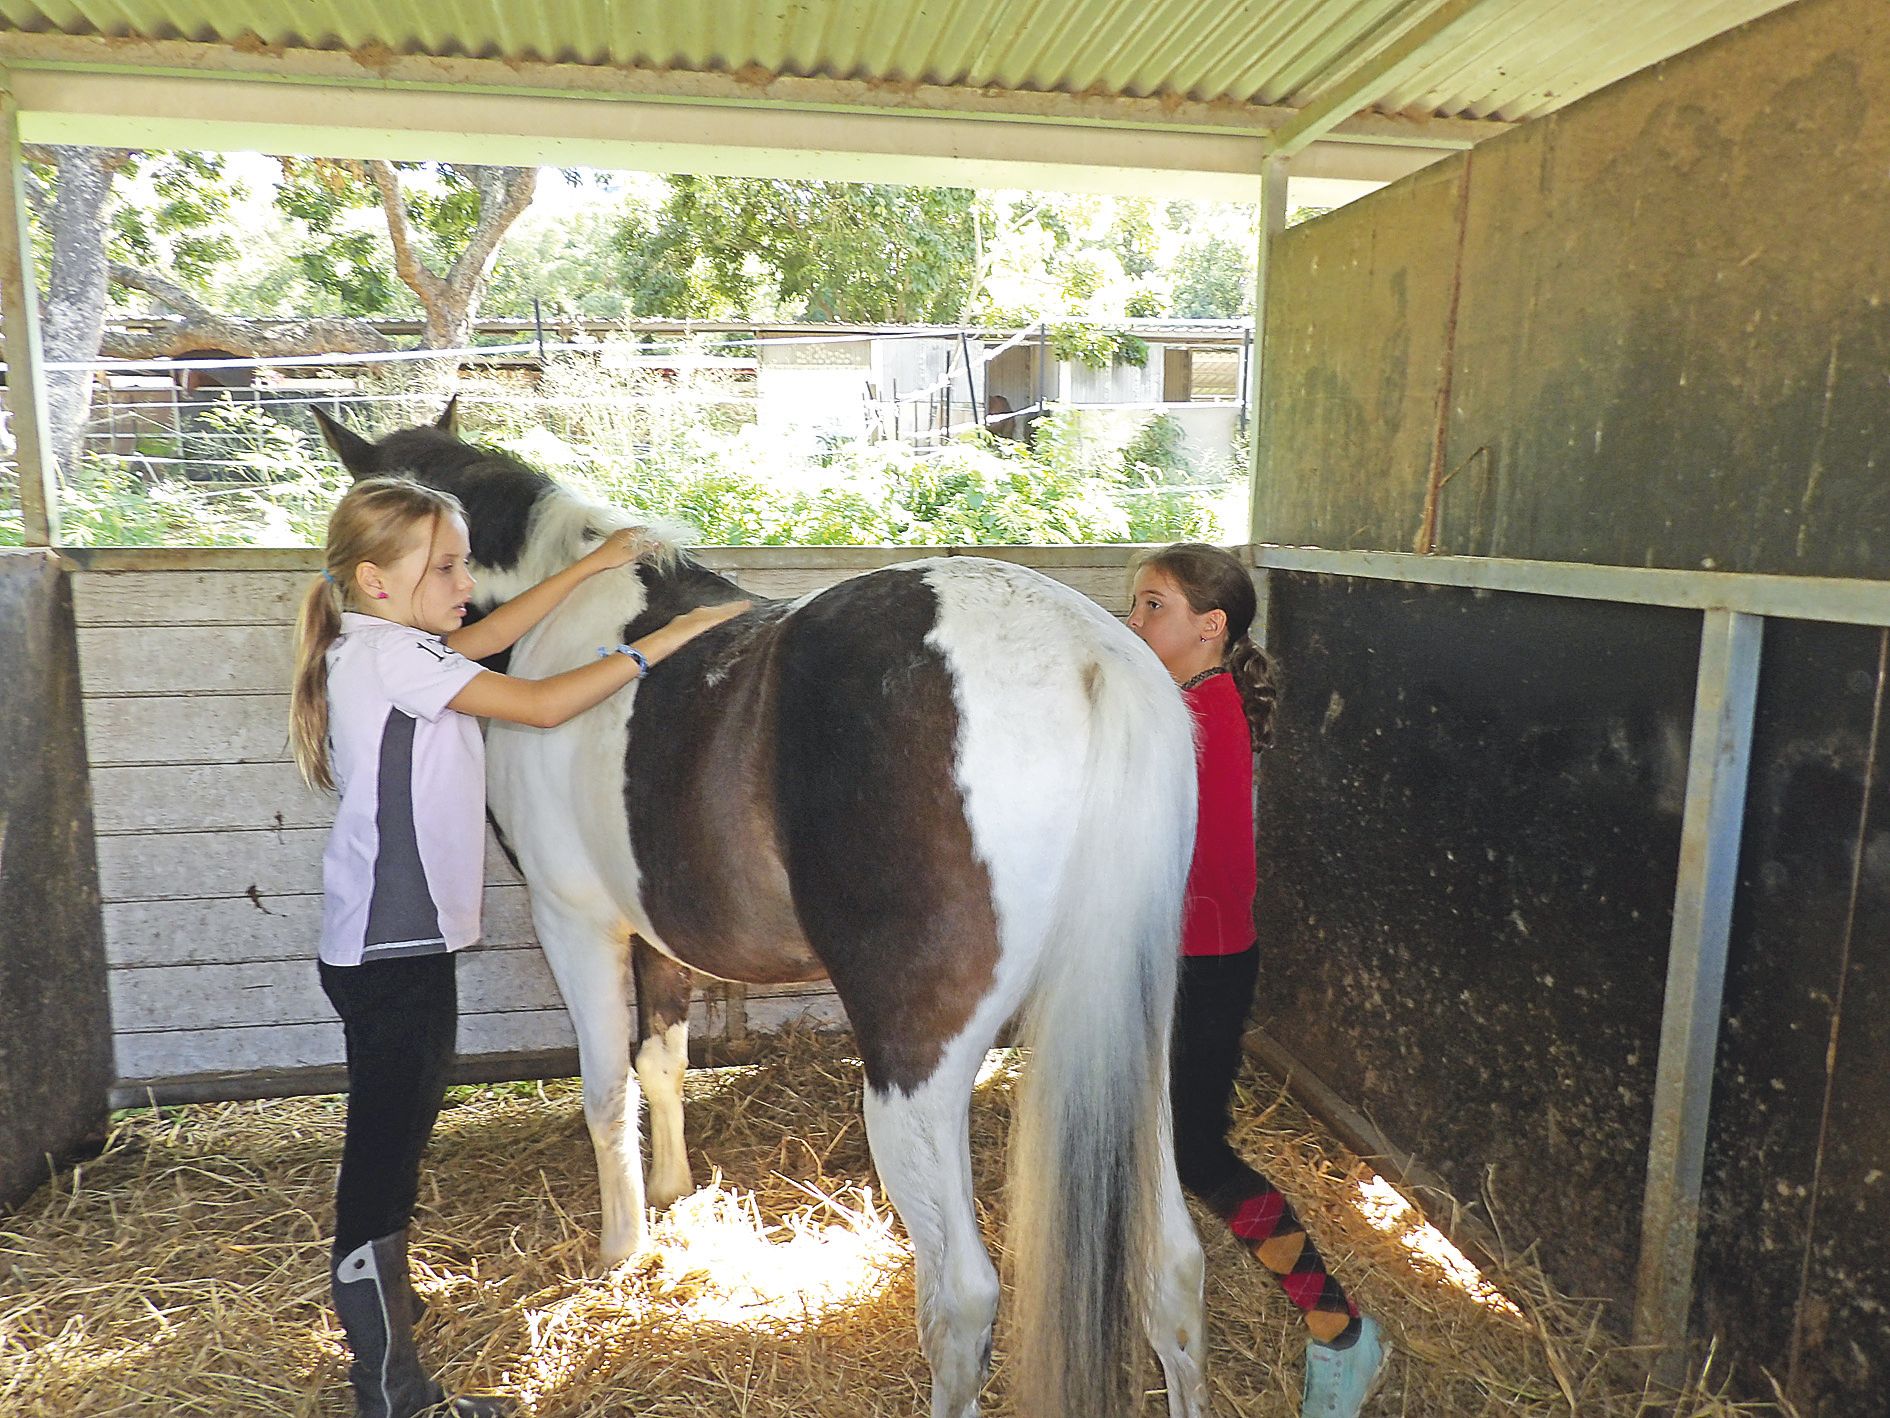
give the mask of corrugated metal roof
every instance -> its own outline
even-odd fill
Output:
[[[1317,101],[1435,12],[1460,9],[1462,17],[1364,96],[1357,109],[1416,116],[1518,119],[1537,116],[1790,0],[1375,0],[176,0],[0,0],[0,30],[449,58],[462,57],[776,77],[782,76],[1076,95],[1295,106]]]

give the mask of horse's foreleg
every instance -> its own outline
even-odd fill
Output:
[[[920,1345],[933,1373],[932,1418],[974,1418],[990,1361],[992,1328],[999,1297],[999,1281],[979,1231],[974,1210],[968,1134],[968,1104],[982,1050],[954,1049],[931,1077],[912,1092],[867,1084],[864,1113],[871,1149],[880,1177],[907,1230],[914,1251]]]
[[[642,1249],[646,1238],[644,1191],[637,1118],[637,1083],[630,1070],[630,1016],[627,932],[592,920],[535,891],[531,908],[538,937],[565,1001],[577,1035],[586,1119],[597,1157],[602,1215],[601,1255],[605,1265],[614,1265]]]
[[[688,1058],[688,1019],[693,987],[693,973],[633,936],[632,947],[640,1038],[634,1066],[649,1110],[650,1163],[647,1190],[649,1204],[660,1209],[694,1189],[686,1152],[682,1089]]]

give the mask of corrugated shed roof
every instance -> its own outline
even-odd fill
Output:
[[[1202,0],[605,0],[0,0],[0,29],[85,36],[757,75],[1109,97],[1293,106],[1315,102],[1437,12],[1462,12],[1459,18],[1363,97],[1356,107],[1416,117],[1532,118],[1777,7],[1790,0]]]

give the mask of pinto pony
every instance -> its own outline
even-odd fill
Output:
[[[535,930],[575,1023],[587,1120],[599,1162],[604,1260],[621,1261],[645,1243],[645,1201],[662,1206],[691,1189],[680,1102],[693,974],[760,984],[830,979],[859,1041],[871,1154],[915,1250],[919,1341],[933,1373],[933,1418],[972,1418],[986,1374],[1000,1283],[975,1224],[968,1139],[968,1102],[985,1051],[1015,1014],[1030,1052],[1012,1143],[1010,1246],[1018,1323],[1012,1361],[1018,1412],[1034,1418],[1108,1418],[1140,1408],[1131,1382],[1138,1324],[1164,1368],[1170,1418],[1204,1414],[1202,1257],[1172,1161],[1166,1085],[1180,911],[1195,818],[1191,723],[1157,658],[1093,602],[1028,568],[958,556],[878,570],[794,601],[767,602],[701,635],[610,700],[552,731],[492,722],[487,742],[490,815],[529,884]],[[438,425],[402,430],[372,444],[324,418],[323,433],[354,475],[405,474],[457,496],[467,511],[479,606],[523,591],[635,517],[587,499],[509,457],[460,442],[450,406]],[[674,548],[658,547],[633,564],[589,579],[513,649],[510,671],[533,678],[566,670],[695,606],[743,598],[740,589]],[[651,1168],[646,1194],[637,1126],[638,1080],[650,1106]],[[640,1026],[632,1073],[631,995]]]

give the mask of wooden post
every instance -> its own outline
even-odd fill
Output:
[[[51,464],[32,248],[18,112],[10,74],[0,71],[0,226],[0,338],[3,342],[7,368],[5,396],[15,447],[26,546],[51,547],[59,542],[56,469]]]

